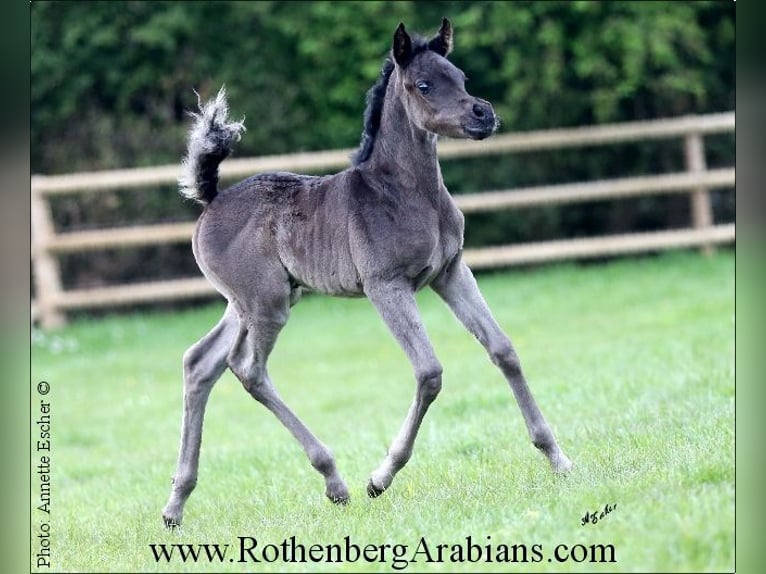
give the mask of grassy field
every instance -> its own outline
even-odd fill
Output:
[[[50,551],[54,571],[721,571],[734,569],[734,257],[730,251],[706,259],[691,252],[591,266],[564,265],[480,276],[480,285],[500,324],[514,342],[538,403],[576,467],[568,477],[553,477],[545,460],[530,444],[512,392],[481,349],[430,290],[418,296],[428,331],[444,367],[444,388],[425,420],[413,458],[381,498],[369,500],[363,487],[399,428],[415,390],[410,366],[367,301],[308,297],[295,308],[270,360],[271,375],[288,404],[333,449],[353,499],[347,507],[334,507],[323,496],[323,481],[307,462],[300,448],[272,416],[248,396],[228,372],[214,389],[207,413],[198,486],[186,506],[184,526],[178,531],[164,531],[160,515],[174,473],[181,417],[181,353],[216,322],[224,306],[218,304],[180,313],[143,313],[74,323],[55,333],[33,333],[32,386],[43,379],[51,385],[45,400],[52,404]],[[298,544],[392,544],[380,563],[238,563],[239,536],[258,540],[253,557],[295,535]],[[156,561],[149,544],[230,544],[224,561],[182,561],[176,547],[172,559]],[[575,560],[612,547],[614,563],[557,562],[555,551],[559,544],[573,550]],[[49,518],[35,508],[39,491],[37,475],[32,475],[32,557],[39,551],[39,524]],[[527,563],[507,564],[494,561],[502,545],[527,545]],[[464,560],[482,554],[482,562],[429,562],[425,544],[434,561],[439,543],[449,545],[442,556],[460,559],[453,545],[463,545]],[[581,526],[584,513],[617,506],[598,523]],[[37,436],[40,398],[34,388],[31,397],[33,440]],[[466,541],[492,547],[490,564],[480,549],[469,554]]]

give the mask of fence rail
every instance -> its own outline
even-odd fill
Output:
[[[686,160],[686,172],[490,191],[454,196],[458,206],[466,213],[661,194],[688,193],[691,201],[692,227],[680,230],[546,242],[466,250],[465,257],[470,266],[478,268],[525,263],[632,253],[670,248],[699,246],[709,252],[713,245],[735,241],[735,224],[714,225],[709,190],[716,188],[729,188],[735,185],[735,168],[707,169],[703,137],[709,134],[734,132],[735,112],[710,115],[502,135],[482,142],[451,140],[440,143],[439,156],[443,159],[599,145],[655,139],[683,138]],[[57,257],[62,254],[131,246],[140,246],[190,241],[195,223],[164,224],[59,233],[55,231],[49,198],[66,194],[99,193],[119,188],[142,187],[174,183],[179,173],[178,165],[49,176],[36,174],[31,181],[32,253],[36,292],[32,313],[44,328],[63,324],[67,310],[206,296],[215,291],[202,277],[88,289],[62,290]],[[221,179],[234,179],[262,171],[311,171],[335,169],[348,166],[351,149],[227,160],[221,167]]]

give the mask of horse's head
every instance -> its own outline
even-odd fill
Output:
[[[394,34],[392,52],[400,85],[400,97],[411,121],[421,129],[440,135],[456,138],[484,139],[493,134],[498,127],[498,120],[491,103],[470,95],[465,88],[466,75],[446,58],[452,48],[453,37],[451,23],[444,17],[439,32],[428,42],[414,43],[401,23]]]

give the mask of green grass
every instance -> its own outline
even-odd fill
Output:
[[[51,551],[54,571],[392,571],[392,562],[329,564],[247,564],[225,563],[156,563],[148,545],[161,542],[238,544],[238,536],[254,536],[261,546],[295,536],[303,545],[341,543],[346,535],[356,544],[409,544],[409,558],[422,536],[433,550],[439,543],[458,544],[470,535],[475,543],[543,545],[540,563],[427,563],[424,553],[406,571],[721,571],[734,569],[734,255],[726,250],[707,259],[691,252],[587,266],[564,265],[480,276],[480,286],[496,317],[514,342],[536,399],[575,466],[568,478],[553,476],[544,458],[531,445],[507,383],[432,291],[423,292],[418,299],[428,330],[444,368],[443,390],[424,421],[412,460],[382,497],[370,501],[363,491],[370,471],[377,466],[403,419],[415,389],[410,366],[367,301],[307,297],[295,308],[272,356],[269,371],[288,404],[334,452],[353,499],[347,507],[335,507],[323,498],[323,482],[288,433],[226,373],[213,392],[207,412],[198,487],[188,502],[181,531],[164,531],[160,517],[174,471],[181,415],[181,353],[217,321],[224,306],[217,304],[178,313],[145,313],[76,322],[58,332],[32,335],[32,377],[51,384],[53,450],[52,463]],[[616,564],[548,562],[557,544],[614,544]],[[608,503],[618,505],[602,522],[581,526],[581,516]],[[33,478],[32,536],[36,536],[41,514],[33,508],[39,485]],[[32,414],[35,421],[40,398],[32,391]]]

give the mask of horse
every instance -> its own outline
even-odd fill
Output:
[[[204,205],[191,244],[200,270],[229,303],[219,323],[183,355],[183,413],[180,449],[170,497],[162,513],[166,527],[181,525],[184,505],[196,484],[204,414],[211,389],[228,367],[247,392],[276,416],[302,446],[312,466],[325,478],[325,495],[336,504],[349,502],[348,488],[338,472],[333,454],[284,403],[268,375],[267,360],[304,287],[325,295],[368,298],[412,364],[416,386],[414,400],[382,463],[370,475],[366,490],[373,499],[388,489],[410,458],[420,425],[442,386],[442,367],[430,342],[416,305],[415,292],[429,285],[486,350],[508,382],[521,411],[533,445],[547,457],[554,473],[566,473],[572,466],[539,409],[526,382],[517,353],[491,313],[468,266],[462,259],[464,218],[444,184],[437,155],[437,136],[482,140],[496,133],[499,121],[491,104],[466,92],[464,73],[446,58],[453,48],[453,28],[445,17],[436,35],[429,39],[407,33],[403,22],[397,27],[379,79],[368,92],[361,143],[348,168],[334,175],[314,176],[280,172],[260,173],[219,192],[219,164],[227,157],[244,129],[243,121],[231,121],[224,87],[195,113],[179,182],[181,194]]]

